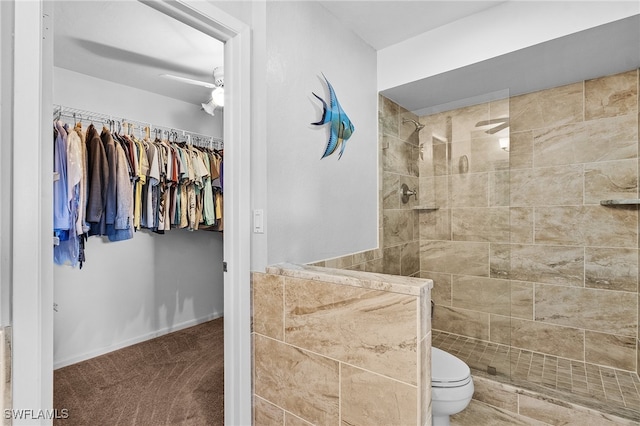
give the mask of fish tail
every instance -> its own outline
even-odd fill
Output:
[[[323,106],[323,114],[321,119],[320,121],[311,123],[311,124],[316,125],[320,125],[328,123],[331,119],[328,115],[329,110],[328,110],[326,102],[321,98],[319,96],[312,92],[313,95],[322,102]]]

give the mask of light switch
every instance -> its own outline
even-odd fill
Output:
[[[264,213],[262,209],[257,209],[253,211],[253,232],[256,233],[264,233]]]

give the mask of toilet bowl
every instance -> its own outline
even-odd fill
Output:
[[[457,413],[465,409],[468,405],[472,398],[474,390],[474,385],[468,365],[455,356],[432,346],[432,375],[431,379],[432,389],[432,410],[433,426],[449,426],[449,416]]]

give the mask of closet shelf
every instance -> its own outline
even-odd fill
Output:
[[[420,206],[415,206],[411,208],[414,210],[433,211],[440,209],[438,208],[440,207],[429,205],[418,205]]]
[[[640,205],[640,199],[611,199],[609,200],[602,200],[601,199],[600,204],[605,206],[626,205]]]

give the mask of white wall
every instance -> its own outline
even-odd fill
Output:
[[[484,11],[459,20],[378,51],[378,90],[384,90],[456,69],[580,31],[638,14],[638,1],[507,1]]]
[[[11,261],[11,187],[11,158],[12,152],[10,143],[0,143],[0,150],[0,326],[9,326],[11,321],[10,315],[11,283],[10,265]],[[12,4],[8,2],[0,2],[0,28],[2,32],[0,39],[0,50],[2,54],[2,60],[0,60],[0,117],[1,125],[0,132],[2,141],[8,141],[12,139],[12,130],[10,124],[13,120],[12,113],[12,83],[13,77],[12,72],[13,62],[11,56],[12,49],[13,15]]]
[[[287,261],[302,263],[334,257],[377,247],[377,200],[378,196],[376,52],[316,2],[266,2],[267,94],[266,122],[267,128],[267,176],[268,182],[267,203],[268,263]],[[355,126],[355,132],[349,140],[340,161],[337,153],[321,160],[328,140],[328,126],[321,127],[309,125],[322,117],[320,102],[311,95],[312,91],[328,101],[328,92],[321,73],[329,79],[343,108]]]
[[[106,242],[100,237],[90,237],[86,247],[86,263],[81,270],[62,266],[54,266],[54,301],[59,306],[54,318],[54,365],[60,367],[211,318],[223,316],[222,233],[202,231],[170,230],[164,236],[142,231],[135,233],[133,239],[119,242]],[[201,133],[222,137],[221,113],[212,117],[199,110],[198,106],[54,67],[54,103]]]

